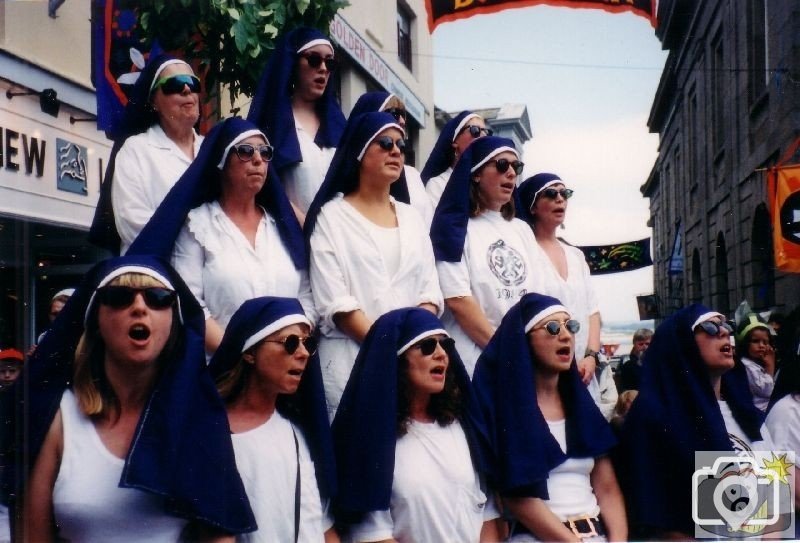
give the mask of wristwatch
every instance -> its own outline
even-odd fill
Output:
[[[585,352],[585,353],[584,357],[588,357],[590,356],[594,358],[597,365],[598,364],[599,366],[600,360],[600,354],[598,351],[588,348],[587,348]]]

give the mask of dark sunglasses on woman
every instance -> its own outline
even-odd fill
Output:
[[[335,71],[338,67],[338,61],[333,57],[324,57],[318,53],[310,53],[308,54],[300,54],[299,57],[305,58],[310,67],[315,69],[319,68],[324,61],[327,70],[331,72]]]
[[[396,108],[391,108],[383,110],[383,111],[392,115],[398,121],[406,119],[407,114],[405,109],[394,107]]]
[[[719,323],[714,321],[704,321],[697,325],[696,330],[701,330],[707,334],[713,337],[719,336],[723,329],[727,331],[729,335],[733,333],[733,329],[727,322],[723,322]]]
[[[266,339],[262,341],[270,343],[278,343],[283,345],[284,349],[288,355],[292,355],[296,352],[300,345],[302,343],[309,355],[313,355],[316,351],[318,346],[317,340],[312,336],[307,336],[302,338],[298,335],[292,333],[281,340],[270,340]]]
[[[554,320],[548,321],[541,325],[534,328],[534,330],[545,329],[551,336],[558,336],[562,327],[562,326],[572,335],[576,334],[580,329],[580,322],[574,319],[570,319],[565,321],[560,321]]]
[[[177,296],[175,291],[161,287],[146,287],[140,288],[124,286],[106,286],[99,288],[96,292],[97,300],[102,304],[117,309],[123,309],[132,305],[137,295],[141,293],[145,303],[149,308],[157,310],[171,307],[174,303]]]
[[[411,346],[411,348],[419,348],[422,355],[429,356],[435,352],[437,345],[441,345],[445,351],[454,349],[455,341],[453,338],[447,337],[439,339],[434,337],[428,337]]]
[[[570,198],[574,193],[573,189],[568,189],[564,188],[560,189],[548,188],[541,191],[541,195],[546,198],[554,200],[559,196],[566,200]]]
[[[179,94],[183,92],[185,86],[188,86],[191,93],[199,93],[201,90],[201,82],[199,78],[193,75],[185,74],[179,74],[162,78],[161,78],[156,82],[153,88],[153,91],[160,88],[165,95]]]
[[[255,146],[251,144],[243,143],[233,147],[233,149],[240,160],[244,162],[248,162],[252,160],[257,150],[262,160],[268,163],[273,157],[274,149],[271,145],[265,144]]]
[[[517,176],[521,175],[524,167],[524,163],[522,161],[518,160],[509,161],[508,159],[503,158],[486,162],[489,163],[494,163],[496,170],[500,173],[505,173],[511,167],[512,167]]]
[[[482,134],[486,136],[492,136],[494,132],[491,128],[487,128],[476,125],[466,125],[459,133],[459,135],[465,131],[468,131],[471,137],[476,138],[480,137]]]
[[[374,142],[382,149],[390,153],[395,145],[396,145],[400,153],[404,155],[406,148],[406,143],[405,139],[401,138],[394,140],[389,136],[382,136],[375,139]]]

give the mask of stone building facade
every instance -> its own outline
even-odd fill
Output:
[[[697,300],[730,316],[743,299],[756,309],[788,312],[800,305],[800,275],[775,271],[774,266],[765,169],[775,164],[800,134],[800,3],[795,0],[663,0],[659,1],[657,36],[669,54],[647,122],[651,131],[660,135],[659,156],[641,192],[650,199],[650,224],[653,229],[654,287],[662,318],[682,306]],[[792,163],[800,162],[800,156],[794,155]]]

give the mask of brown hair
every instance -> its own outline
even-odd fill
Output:
[[[469,216],[473,218],[478,216],[488,208],[485,203],[479,187],[479,183],[474,180],[474,177],[482,171],[485,166],[484,164],[478,171],[471,174],[472,178],[469,184],[469,197],[470,205]],[[515,213],[514,198],[512,197],[509,202],[503,205],[500,210],[502,216],[505,220],[509,221],[515,217]]]
[[[442,392],[431,395],[427,410],[428,414],[441,426],[447,426],[461,417],[462,409],[462,392],[457,382],[454,367],[452,363],[447,366],[445,377],[445,384]],[[396,430],[398,438],[406,434],[411,421],[410,412],[410,390],[408,378],[408,361],[405,353],[398,356],[397,389],[397,423]],[[448,351],[448,358],[452,359],[451,355]]]
[[[105,345],[97,327],[97,304],[95,303],[86,328],[81,337],[75,352],[73,382],[73,391],[78,401],[81,410],[85,415],[101,417],[115,411],[119,414],[119,400],[107,380],[104,369],[105,355]],[[159,372],[182,346],[183,336],[177,309],[173,306],[173,317],[169,338],[157,361]],[[140,273],[126,273],[110,281],[109,285],[143,288],[155,286],[165,287],[160,281],[148,275]]]
[[[382,111],[393,108],[398,108],[405,109],[405,106],[403,102],[400,98],[393,94],[392,94],[384,105]]]

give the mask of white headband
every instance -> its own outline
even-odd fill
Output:
[[[494,157],[503,152],[512,152],[519,160],[519,156],[514,148],[506,146],[502,146],[494,150],[482,160],[477,164],[471,168],[470,173],[473,173],[489,161]]]
[[[542,191],[551,186],[558,184],[565,184],[560,178],[556,178],[546,183],[539,189],[534,193],[530,208],[532,208],[538,196]]]
[[[454,132],[452,140],[454,142],[456,138],[471,119],[480,118],[479,114],[471,113],[464,118],[457,126]]]
[[[315,46],[320,45],[324,45],[328,46],[333,53],[334,49],[333,46],[329,40],[320,38],[319,39],[315,39],[308,42],[301,46],[296,52],[298,54]]]
[[[427,330],[421,333],[413,338],[397,350],[397,354],[398,356],[402,354],[412,346],[419,341],[427,337],[440,334],[445,336],[450,337],[446,330],[442,329],[435,329],[431,330]]]
[[[571,316],[567,308],[563,306],[559,305],[556,305],[547,307],[535,315],[529,320],[524,329],[526,335],[534,326],[545,318],[556,313],[560,312],[564,312]]]
[[[397,128],[405,138],[405,132],[399,124],[393,123],[388,124],[384,125],[374,133],[371,137],[365,144],[358,155],[356,159],[360,162],[364,156],[368,147],[375,139],[381,132],[389,128]]]
[[[51,301],[56,299],[57,298],[62,296],[71,297],[74,293],[75,289],[73,288],[65,288],[55,293],[51,299]]]
[[[248,338],[244,343],[241,352],[243,353],[263,339],[283,328],[295,324],[305,324],[312,328],[311,322],[307,319],[305,315],[297,314],[289,314],[274,321]]]
[[[220,161],[217,165],[217,168],[221,170],[223,169],[228,155],[233,147],[240,142],[252,136],[256,136],[257,135],[263,137],[267,144],[269,144],[269,141],[264,133],[256,129],[252,129],[242,133],[236,138],[225,148]]]
[[[164,71],[165,68],[171,65],[182,64],[189,66],[191,70],[191,66],[186,62],[182,60],[176,59],[170,59],[161,64],[154,74],[150,87],[149,91],[152,92],[155,86],[159,79],[160,74]]]
[[[89,316],[95,300],[97,290],[107,285],[116,278],[129,273],[135,273],[148,276],[160,282],[167,288],[174,291],[175,289],[172,284],[165,276],[149,267],[133,265],[124,266],[114,270],[100,281],[92,295],[87,306],[84,321],[85,326],[88,322]],[[183,322],[182,315],[180,309],[180,300],[177,299],[180,321]]]
[[[724,315],[718,312],[711,311],[713,312],[708,312],[703,314],[692,324],[691,328],[692,332],[700,323],[710,320],[711,318],[718,317],[722,318],[724,322],[725,318]]]

